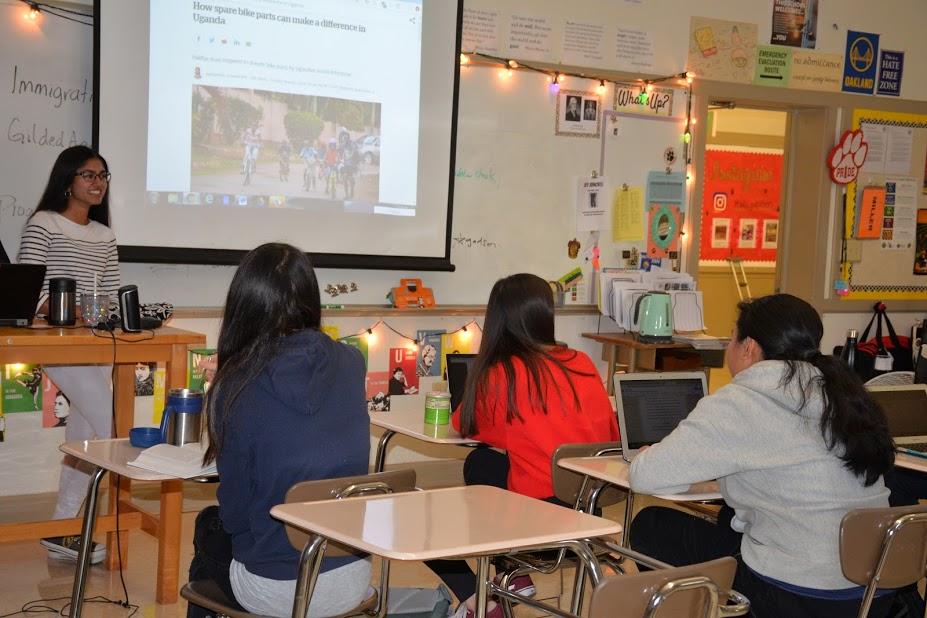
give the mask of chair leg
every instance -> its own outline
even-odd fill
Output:
[[[624,527],[622,531],[622,535],[621,546],[625,548],[630,548],[630,537],[629,532],[633,516],[633,509],[634,493],[629,489],[627,493],[626,506],[626,510],[624,518]]]
[[[390,561],[384,557],[381,561],[381,567],[379,588],[377,605],[375,609],[375,614],[376,618],[385,618],[388,605],[388,593],[390,570]]]
[[[576,564],[570,610],[574,614],[579,614],[581,607],[585,584],[585,564],[579,559]]]
[[[298,570],[296,592],[294,598],[292,618],[305,618],[306,613],[312,596],[321,564],[327,540],[321,536],[314,536],[306,545],[301,553]]]
[[[476,610],[475,614],[476,618],[485,618],[486,614],[486,607],[488,603],[488,596],[487,592],[489,575],[489,556],[480,556],[477,560],[477,581],[476,604]]]

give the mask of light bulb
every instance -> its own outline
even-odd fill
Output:
[[[558,82],[554,81],[550,84],[549,89],[552,94],[556,94],[560,91],[560,86]]]
[[[564,81],[565,77],[562,73],[557,73],[557,75],[556,79],[558,83],[562,83]]]
[[[469,64],[470,60],[469,56],[467,54],[461,53],[460,56],[460,65],[465,65]]]
[[[688,131],[686,131],[683,136],[683,142],[687,144],[691,143],[691,133]]]
[[[33,22],[37,20],[40,14],[40,11],[37,5],[32,4],[29,9],[24,15],[25,19]]]
[[[509,67],[513,69],[517,69],[519,66],[518,62],[514,60],[509,60],[507,64],[508,64]]]
[[[376,340],[376,336],[372,330],[373,329],[367,329],[367,341],[368,345],[372,345]]]
[[[691,125],[695,126],[693,125],[697,124],[697,118],[694,118],[694,117],[690,119],[690,125]]]
[[[596,93],[599,95],[604,95],[606,91],[605,81],[601,80],[599,85],[598,85],[596,89]]]
[[[652,83],[648,82],[646,85],[645,89],[648,94],[652,92],[654,87]]]

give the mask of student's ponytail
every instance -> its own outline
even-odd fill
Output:
[[[889,434],[884,413],[869,395],[859,377],[837,357],[820,354],[820,343],[823,333],[823,326],[817,312],[805,301],[789,294],[776,294],[741,303],[737,326],[737,339],[752,338],[762,348],[764,360],[782,360],[788,365],[781,384],[783,388],[795,382],[800,392],[800,408],[804,407],[809,393],[818,388],[823,400],[820,430],[827,447],[835,452],[852,472],[863,479],[866,486],[873,485],[894,463],[894,444]],[[809,365],[818,371],[810,371]]]

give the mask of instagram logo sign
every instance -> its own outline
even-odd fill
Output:
[[[714,211],[718,212],[722,212],[726,210],[727,204],[727,194],[722,192],[717,192],[713,194],[712,203]]]

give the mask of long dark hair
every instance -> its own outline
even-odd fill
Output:
[[[67,148],[62,151],[57,158],[51,170],[47,184],[34,212],[47,211],[63,213],[67,207],[70,188],[74,181],[78,171],[88,160],[95,159],[100,160],[106,170],[109,171],[107,162],[99,153],[86,146],[81,145]],[[89,218],[109,227],[109,185],[100,204],[92,206],[89,211]]]
[[[780,387],[784,387],[797,378],[801,395],[800,406],[804,408],[810,389],[819,388],[824,406],[819,429],[829,450],[837,449],[847,468],[864,479],[866,487],[873,484],[894,465],[894,445],[889,433],[885,414],[869,395],[859,377],[838,357],[820,354],[820,342],[824,331],[820,316],[810,304],[790,294],[775,294],[739,304],[739,316],[737,320],[737,337],[740,342],[749,336],[761,347],[764,359],[785,361],[787,365]],[[801,370],[800,361],[808,362],[819,371],[820,375]]]
[[[473,435],[477,432],[476,403],[492,395],[487,390],[487,378],[492,368],[497,364],[501,366],[507,380],[506,407],[506,423],[522,418],[515,401],[516,390],[514,358],[519,358],[527,372],[529,398],[547,414],[548,405],[542,387],[553,379],[548,361],[566,375],[575,405],[579,407],[579,399],[569,374],[588,375],[569,368],[549,351],[557,345],[554,336],[554,314],[553,295],[548,283],[536,275],[521,273],[498,280],[492,288],[488,301],[482,339],[479,352],[469,372],[460,411],[461,431],[464,435]]]
[[[259,374],[274,356],[283,337],[305,329],[319,329],[321,317],[319,286],[309,257],[297,248],[286,244],[270,243],[259,246],[244,257],[232,280],[227,297],[217,346],[218,368],[207,398],[210,445],[204,457],[206,463],[215,459],[222,449],[234,402],[248,383]]]

